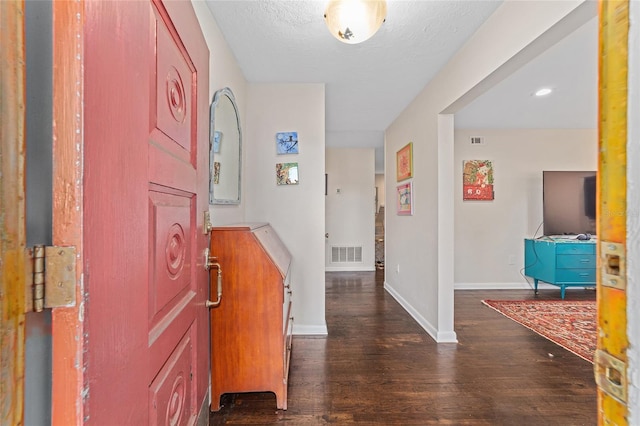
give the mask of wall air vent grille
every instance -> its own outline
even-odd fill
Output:
[[[362,263],[362,246],[331,246],[331,263]]]
[[[470,141],[471,145],[485,145],[485,142],[484,137],[481,137],[478,136],[474,137],[470,137]]]

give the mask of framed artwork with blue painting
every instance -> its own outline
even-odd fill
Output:
[[[298,154],[298,136],[297,132],[280,132],[276,134],[277,150],[277,154],[281,155],[284,154]]]

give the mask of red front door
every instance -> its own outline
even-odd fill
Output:
[[[54,362],[53,417],[56,424],[78,424],[88,422],[102,425],[193,424],[204,401],[208,384],[208,313],[204,303],[208,295],[208,278],[201,256],[208,243],[202,231],[203,212],[208,210],[208,51],[190,1],[85,1],[54,5],[56,47],[68,50],[54,53],[54,65],[61,65],[54,74],[54,115],[57,123],[55,152],[54,241],[79,246],[79,305],[72,309],[57,309],[53,314]]]

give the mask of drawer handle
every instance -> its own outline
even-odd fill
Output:
[[[583,258],[585,259],[580,259],[580,263],[587,264],[591,263],[591,260],[587,258]]]
[[[587,277],[591,274],[584,272],[583,273],[579,273],[580,276],[583,277]]]

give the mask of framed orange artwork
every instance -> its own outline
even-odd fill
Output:
[[[398,151],[396,155],[397,157],[397,181],[399,182],[413,177],[412,150],[412,143],[410,142]]]

